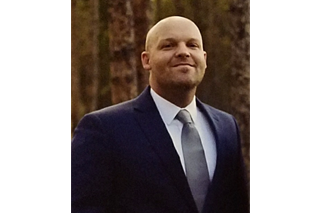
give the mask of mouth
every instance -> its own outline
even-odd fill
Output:
[[[195,65],[188,63],[180,63],[173,65],[173,67],[184,66],[189,66],[194,67]]]

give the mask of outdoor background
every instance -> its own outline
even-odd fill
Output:
[[[71,136],[75,127],[84,114],[104,107],[134,98],[148,85],[148,72],[141,67],[140,55],[144,48],[145,36],[150,27],[162,18],[173,15],[181,15],[194,21],[200,29],[203,37],[204,47],[208,55],[207,62],[208,67],[203,81],[197,90],[197,95],[203,102],[230,113],[236,117],[240,128],[244,155],[249,177],[250,158],[250,29],[249,0],[146,0],[72,0],[71,13],[71,89]]]

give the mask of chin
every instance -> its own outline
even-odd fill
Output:
[[[199,83],[191,81],[185,81],[183,82],[179,82],[175,84],[175,87],[180,89],[187,90],[191,90],[195,89],[198,85]]]

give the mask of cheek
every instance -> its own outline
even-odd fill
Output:
[[[198,65],[200,69],[206,69],[207,67],[206,61],[205,58],[201,57],[198,57],[194,60],[196,60]]]
[[[163,59],[164,58],[159,57],[155,57],[157,58],[152,58],[154,59],[150,60],[150,65],[152,69],[158,69],[164,67],[166,63],[165,62]]]

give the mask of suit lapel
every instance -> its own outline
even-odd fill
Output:
[[[221,186],[221,181],[223,181],[225,177],[224,178],[223,172],[225,165],[223,165],[224,160],[226,152],[226,144],[223,143],[224,139],[223,137],[224,133],[223,126],[220,122],[218,117],[212,112],[212,110],[198,100],[197,101],[197,105],[200,109],[205,115],[208,120],[208,121],[213,132],[216,144],[217,156],[215,172],[210,185],[208,191],[204,208],[203,212],[211,212],[213,211],[212,207],[218,204],[214,202],[218,200],[217,197],[222,194],[223,189]]]
[[[225,156],[224,156],[228,151],[226,147],[228,145],[223,142],[225,140],[224,137],[225,132],[223,128],[223,125],[219,119],[212,111],[212,110],[198,100],[197,104],[201,111],[204,113],[207,118],[214,135],[215,140],[216,144],[217,156],[215,172],[212,181],[211,188],[213,184],[214,184],[222,178],[220,174],[223,169],[224,165],[223,164]]]
[[[141,128],[147,137],[151,145],[161,160],[167,172],[171,177],[174,183],[178,190],[185,199],[188,205],[196,211],[196,206],[189,188],[187,180],[180,161],[178,153],[176,151],[171,138],[162,119],[150,94],[150,87],[148,87],[136,100],[134,107],[135,111],[134,115]]]
[[[205,116],[208,122],[213,133],[214,138],[216,143],[217,156],[216,163],[215,172],[212,181],[213,181],[219,168],[221,156],[220,157],[221,151],[221,147],[219,135],[218,133],[222,132],[221,125],[219,125],[219,119],[212,113],[210,113],[210,108],[209,108],[199,100],[197,98],[197,106],[200,110]]]

